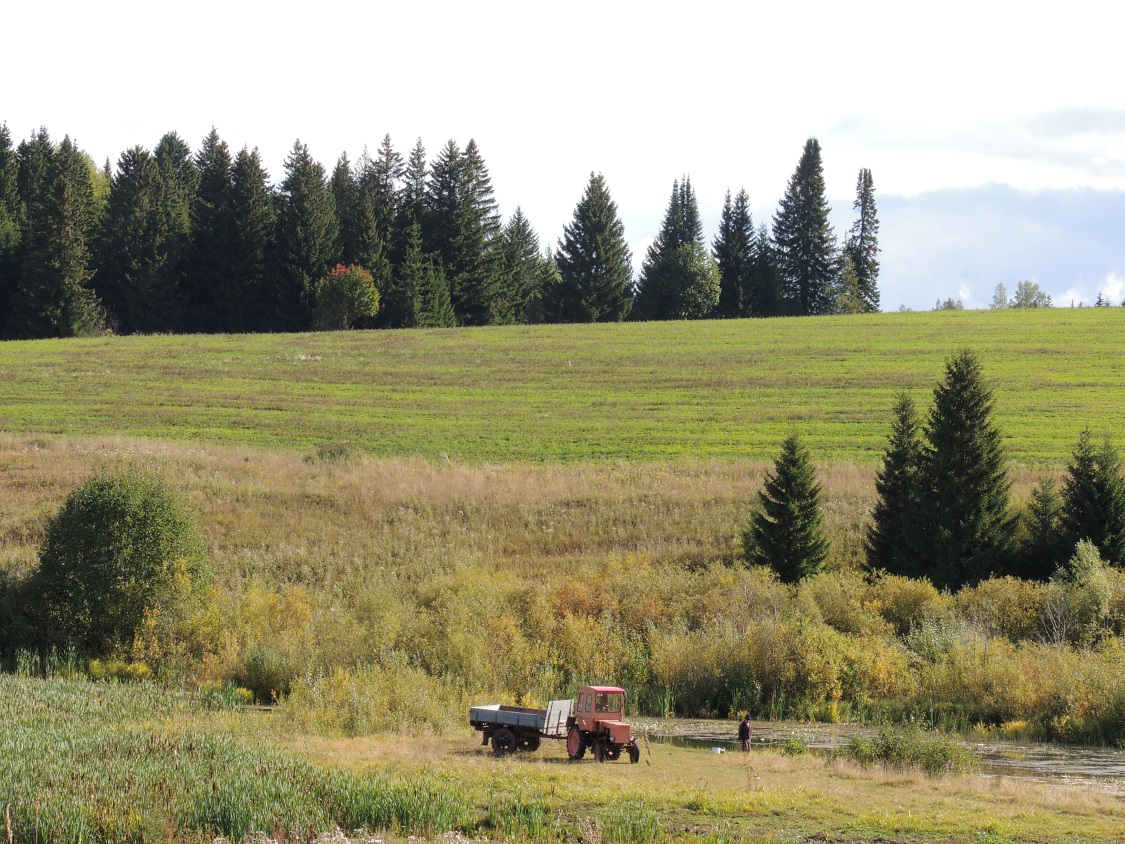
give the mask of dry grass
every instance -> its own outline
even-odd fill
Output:
[[[861,841],[875,840],[948,841],[1121,841],[1125,797],[1063,785],[1044,785],[1024,780],[970,776],[929,777],[919,773],[860,768],[841,759],[797,758],[766,750],[718,755],[702,750],[654,744],[638,764],[568,764],[561,742],[546,742],[540,752],[498,761],[472,737],[440,738],[426,736],[415,739],[376,737],[340,741],[299,739],[289,746],[320,764],[365,773],[382,770],[453,769],[462,782],[488,782],[488,788],[550,801],[565,813],[579,814],[613,802],[662,805],[662,827],[674,838],[690,832],[710,834],[726,829],[733,839]]]

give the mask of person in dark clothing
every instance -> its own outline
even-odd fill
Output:
[[[739,724],[738,735],[742,751],[749,751],[751,744],[753,727],[749,712]]]

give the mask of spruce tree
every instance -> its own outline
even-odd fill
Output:
[[[167,197],[168,185],[154,156],[142,147],[135,146],[121,154],[99,229],[95,286],[109,320],[123,333],[152,333],[178,330],[181,324],[178,256],[178,247]]]
[[[288,330],[305,330],[311,325],[315,299],[315,291],[319,282],[339,260],[339,230],[334,197],[328,184],[323,166],[313,159],[306,145],[297,140],[285,162],[285,176],[280,187],[274,256],[276,280],[281,307],[280,322]]]
[[[6,325],[10,311],[12,295],[18,280],[22,211],[18,184],[19,162],[7,123],[0,125],[0,337],[5,336]]]
[[[1021,578],[1047,581],[1068,558],[1069,554],[1064,551],[1060,538],[1060,521],[1062,510],[1062,501],[1052,479],[1048,477],[1040,481],[1033,490],[1023,519],[1024,525],[1021,534],[1023,539],[1012,574]]]
[[[829,208],[826,197],[820,146],[816,138],[809,138],[805,145],[804,151],[774,218],[773,235],[781,275],[782,295],[787,312],[797,315],[816,315],[830,313],[833,308],[837,266],[835,236],[828,220]]]
[[[1012,559],[1014,524],[1009,511],[1009,487],[1000,432],[993,419],[994,401],[975,355],[967,349],[947,361],[945,379],[934,391],[934,404],[925,424],[921,499],[924,503],[912,537],[921,570],[939,588],[956,589],[1005,572]]]
[[[501,278],[497,249],[500,230],[499,218],[488,172],[475,141],[470,140],[463,153],[451,139],[433,162],[427,182],[426,201],[427,224],[423,232],[426,249],[439,257],[449,283],[455,311],[460,324],[483,325],[497,322],[503,313],[511,310],[510,303],[501,301]]]
[[[212,129],[202,142],[195,159],[198,182],[191,208],[191,246],[187,272],[183,280],[185,321],[184,328],[190,332],[210,333],[225,330],[226,317],[219,302],[224,296],[223,289],[229,282],[228,268],[231,260],[232,247],[229,241],[230,207],[230,183],[232,163],[229,147],[220,137],[216,129]]]
[[[441,267],[435,264],[432,256],[425,256],[421,262],[421,273],[417,287],[419,291],[416,324],[419,328],[449,328],[457,325],[449,290],[449,286]]]
[[[598,322],[623,320],[629,313],[633,300],[631,277],[631,254],[624,237],[624,228],[603,176],[592,172],[587,186],[574,212],[572,222],[566,226],[555,253],[555,263],[560,277],[548,308],[552,321],[567,322]]]
[[[683,319],[700,318],[710,315],[718,301],[720,281],[714,262],[705,250],[696,196],[686,175],[683,181],[675,181],[660,233],[645,255],[632,315],[638,319]]]
[[[276,214],[268,174],[263,165],[257,148],[250,150],[243,146],[232,166],[228,200],[229,226],[227,237],[229,252],[225,273],[227,281],[224,285],[219,307],[226,331],[239,332],[276,330],[283,327],[274,321],[281,305],[272,299],[277,289],[270,284],[271,273],[270,260],[276,226]]]
[[[542,262],[539,239],[521,210],[518,206],[503,231],[500,249],[500,259],[502,278],[495,320],[500,324],[521,323],[532,321],[529,317],[537,310],[540,297],[540,287],[543,281]]]
[[[167,271],[172,278],[171,284],[179,291],[181,299],[179,331],[184,329],[184,294],[192,247],[192,208],[199,185],[199,172],[194,163],[189,145],[174,132],[168,132],[159,140],[153,152],[154,158],[159,168],[164,186],[163,195],[164,211],[167,221],[167,238],[164,247],[168,256]]]
[[[758,495],[758,504],[744,535],[744,551],[749,564],[770,566],[784,583],[795,583],[820,571],[827,557],[829,545],[822,529],[822,519],[819,502],[820,490],[808,450],[794,434],[784,441],[772,473],[767,474],[763,488]]]
[[[920,434],[921,426],[914,401],[908,393],[904,392],[898,396],[893,412],[894,416],[882,467],[876,475],[877,500],[872,515],[873,520],[866,533],[865,547],[867,564],[870,569],[914,577],[921,575],[916,563],[916,556],[910,543],[911,527],[918,521],[920,510],[926,505],[920,498],[923,451]]]
[[[53,150],[27,204],[27,234],[21,250],[20,280],[13,293],[12,314],[15,336],[29,338],[82,336],[94,333],[101,328],[102,318],[97,299],[90,285],[94,273],[88,244],[95,215],[92,179],[95,167],[68,137]]]
[[[781,290],[781,272],[778,259],[768,227],[764,222],[759,228],[754,247],[752,278],[752,283],[747,296],[750,317],[771,317],[784,315],[784,306]]]
[[[730,191],[726,193],[719,226],[719,231],[713,244],[713,251],[720,275],[720,293],[716,314],[721,317],[731,318],[751,315],[750,303],[752,299],[754,275],[755,232],[747,192],[742,188],[732,202]]]
[[[1063,552],[1069,556],[1079,541],[1086,540],[1094,544],[1105,561],[1116,566],[1125,566],[1125,482],[1118,453],[1107,435],[1099,448],[1093,444],[1091,432],[1087,427],[1080,435],[1068,466],[1062,489],[1062,510],[1059,521],[1059,543]]]
[[[338,253],[343,264],[350,265],[360,263],[358,255],[364,224],[360,198],[360,189],[345,151],[340,155],[329,182],[335,205],[339,228],[339,236]]]
[[[854,291],[850,291],[857,311],[867,313],[879,311],[879,294],[877,284],[879,270],[878,251],[878,237],[879,223],[876,210],[873,182],[870,170],[863,167],[859,173],[853,210],[857,213],[856,219],[849,231],[844,250],[854,276]]]

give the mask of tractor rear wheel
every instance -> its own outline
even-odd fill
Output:
[[[538,750],[540,746],[541,740],[539,736],[534,734],[524,734],[518,737],[518,749],[521,751],[532,752]]]
[[[587,747],[586,737],[584,733],[576,727],[572,727],[568,733],[566,745],[569,758],[573,761],[579,761],[584,757]]]
[[[493,733],[491,741],[493,751],[498,756],[504,756],[509,754],[515,750],[517,746],[517,739],[514,732],[507,728],[501,728]]]

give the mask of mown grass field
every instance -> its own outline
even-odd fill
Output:
[[[132,337],[0,343],[0,430],[15,434],[125,435],[276,449],[308,449],[339,442],[376,456],[414,455],[472,463],[614,459],[657,461],[678,457],[769,459],[786,433],[801,431],[818,459],[875,463],[881,453],[895,393],[910,389],[925,407],[947,356],[967,346],[977,352],[996,394],[998,418],[1013,460],[1039,466],[1064,459],[1082,427],[1118,432],[1125,407],[1125,311],[1118,309],[1049,309],[1025,311],[902,313],[847,317],[285,335]]]
[[[811,757],[790,758],[769,750],[723,755],[662,745],[644,746],[641,764],[568,764],[561,743],[548,741],[538,753],[497,760],[465,729],[446,736],[368,736],[350,739],[311,738],[294,733],[282,714],[207,709],[198,696],[143,686],[118,686],[57,679],[48,681],[0,677],[0,784],[5,840],[20,842],[206,842],[219,835],[241,842],[257,830],[281,841],[308,841],[335,828],[391,832],[394,840],[458,830],[474,840],[550,842],[717,842],[1028,841],[1109,842],[1121,839],[1123,797],[972,775],[938,778]]]

